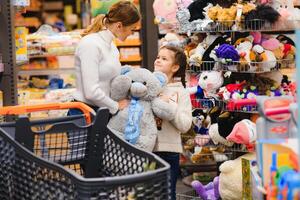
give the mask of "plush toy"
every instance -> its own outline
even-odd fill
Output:
[[[155,0],[153,4],[153,9],[156,20],[159,23],[163,23],[165,22],[172,23],[176,22],[176,17],[177,5],[176,0]]]
[[[240,93],[243,89],[243,88],[246,83],[246,81],[242,81],[244,82],[233,84],[228,84],[225,86],[221,88],[220,89],[219,94],[223,100],[227,101],[228,100],[235,96],[233,95],[235,92]]]
[[[278,39],[281,43],[285,44],[289,44],[293,46],[295,46],[295,44],[293,40],[285,35],[281,35],[283,34],[279,35],[275,38]]]
[[[117,76],[111,83],[111,98],[116,101],[127,98],[130,98],[130,105],[113,116],[109,122],[108,127],[115,133],[119,135],[127,141],[147,151],[152,151],[156,142],[157,132],[157,128],[154,115],[162,119],[172,120],[175,116],[175,112],[174,108],[162,100],[158,96],[162,89],[167,83],[167,79],[166,75],[160,72],[155,72],[153,73],[146,69],[142,68],[134,68],[126,67],[122,69],[122,75]]]
[[[197,134],[208,135],[208,128],[207,128],[209,124],[208,120],[206,119],[207,117],[207,112],[206,114],[205,110],[200,109],[196,109],[192,112],[193,120],[194,130]]]
[[[194,52],[190,57],[189,60],[190,64],[200,67],[201,65],[201,70],[212,70],[215,66],[212,62],[212,61],[216,61],[211,57],[211,53],[214,49],[218,45],[224,44],[226,42],[224,37],[223,37],[218,34],[207,34],[206,38],[200,43],[198,45]],[[204,63],[202,62],[203,60],[204,62]]]
[[[248,99],[255,99],[258,95],[258,91],[256,86],[251,85],[248,89],[244,88],[243,91],[243,92],[245,95],[245,97],[243,98]]]
[[[293,0],[273,0],[271,4],[274,9],[280,13],[280,14],[284,19],[285,20],[300,20],[300,11],[299,9],[294,7],[294,5]],[[283,23],[290,23],[287,21],[283,21]]]
[[[226,200],[241,200],[243,191],[242,190],[243,183],[242,182],[242,158],[250,160],[255,160],[257,156],[253,153],[248,153],[233,160],[227,161],[222,164],[219,168],[220,172],[219,176],[214,178],[213,182],[210,183],[204,186],[204,185],[197,181],[192,182],[192,186],[201,199],[206,200],[215,200],[219,199]]]
[[[266,23],[267,22],[271,24],[273,24],[279,20],[280,15],[275,9],[268,5],[259,5],[253,10],[252,10],[246,14],[245,15],[245,21],[244,28],[246,29],[255,30],[259,30],[263,28]],[[257,23],[253,22],[255,21],[259,22]]]
[[[196,180],[194,180],[191,184],[191,185],[196,192],[199,197],[204,200],[218,200],[220,196],[219,189],[219,178],[218,176],[214,178],[213,182],[211,182],[204,186],[200,181]]]
[[[159,46],[161,46],[168,45],[177,47],[182,48],[187,44],[187,39],[185,38],[180,37],[178,34],[172,33],[167,33],[159,42]]]
[[[203,93],[205,98],[209,98],[211,97],[218,98],[217,91],[223,84],[224,81],[223,74],[222,72],[214,71],[205,71],[201,73],[199,78],[198,81],[198,85],[191,88],[188,88],[189,93],[192,94],[200,94],[202,97],[202,91]]]
[[[212,56],[213,58],[214,56],[216,61],[220,61],[221,63],[226,64],[231,62],[235,62],[239,61],[240,57],[238,52],[237,51],[234,47],[234,46],[227,44],[223,44],[221,45],[213,51],[212,52],[213,56],[211,54],[211,58]]]
[[[283,47],[284,47],[283,52],[283,59],[285,59],[289,61],[294,61],[295,59],[296,52],[296,48],[290,44],[284,44]]]
[[[204,11],[205,11],[204,8],[207,7],[209,3],[213,5],[211,6],[215,6],[218,5],[223,8],[228,8],[232,6],[233,4],[237,2],[237,0],[225,0],[227,1],[221,0],[197,0],[190,4],[188,8],[191,15],[190,21],[193,21],[199,19],[203,19],[205,18]]]
[[[241,38],[235,41],[235,45],[236,49],[240,56],[240,60],[238,68],[234,69],[237,71],[250,71],[252,72],[256,70],[256,66],[251,65],[251,61],[250,56],[251,50],[253,46],[253,38],[252,36],[248,36],[250,37]]]
[[[221,23],[223,26],[230,27],[234,24],[235,17],[236,19],[237,10],[236,6],[232,6],[229,8],[222,8],[218,13],[218,19],[217,19],[219,23]]]
[[[253,151],[255,146],[256,138],[257,140],[256,124],[251,121],[247,119],[245,119],[235,124],[233,129],[230,134],[225,138],[228,140],[234,142],[238,144],[245,144],[247,148],[249,151]]]
[[[268,50],[266,50],[260,45],[254,45],[251,51],[250,52],[250,58],[251,62],[257,66],[257,71],[271,71],[271,69],[275,68],[277,63],[276,57],[275,57],[274,53]]]
[[[221,45],[227,43],[226,38],[227,40],[227,36],[223,35],[225,36],[216,35],[217,37],[211,36],[207,36],[212,38],[208,39],[209,43],[207,41],[207,45],[208,43],[206,50],[203,55],[202,60],[203,61],[208,62],[212,62],[216,60],[212,57],[210,56],[212,55],[211,52],[219,45]],[[213,70],[211,69],[204,69],[207,70]],[[214,65],[213,67],[215,67]]]

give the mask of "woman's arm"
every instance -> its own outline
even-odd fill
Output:
[[[96,45],[91,42],[93,41],[84,40],[80,45],[77,52],[80,59],[81,65],[81,75],[85,98],[92,102],[97,106],[104,106],[108,108],[112,114],[116,113],[118,109],[118,103],[107,96],[101,88],[100,84],[99,75],[99,68],[102,57],[103,56],[101,50]]]

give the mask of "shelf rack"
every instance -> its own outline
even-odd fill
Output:
[[[75,72],[75,68],[59,68],[55,69],[36,69],[24,70],[20,70],[18,71],[18,75],[31,75],[35,76],[44,75],[49,75],[66,74],[74,74]]]
[[[281,60],[265,62],[257,62],[243,63],[239,61],[231,62],[224,63],[216,61],[202,61],[202,62],[198,64],[191,62],[190,62],[188,70],[188,72],[193,73],[199,73],[203,71],[210,71],[214,70],[227,71],[242,73],[264,73],[273,71],[277,71],[284,68],[295,68],[295,61],[293,60],[283,59]],[[269,65],[274,66],[268,68]]]

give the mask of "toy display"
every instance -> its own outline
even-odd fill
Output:
[[[190,4],[186,10],[186,8],[180,9],[177,13],[177,18],[179,22],[181,30],[186,32],[191,31],[208,31],[243,30],[261,30],[265,28],[270,27],[278,22],[280,17],[280,13],[271,5],[266,5],[264,4],[256,6],[256,5],[250,2],[244,1],[208,1],[198,0]]]
[[[226,35],[223,36],[219,34],[207,34],[207,37],[200,42],[196,46],[194,41],[193,48],[192,50],[190,45],[188,54],[190,67],[193,71],[198,72],[209,70],[222,70],[236,72],[245,72],[250,73],[275,71],[282,67],[291,66],[295,60],[295,46],[292,45],[293,41],[283,35],[275,37],[264,35],[258,32],[252,32],[246,37],[242,37],[232,41],[234,45],[230,45]]]

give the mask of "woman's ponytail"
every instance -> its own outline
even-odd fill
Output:
[[[132,2],[128,1],[120,1],[111,6],[111,7],[109,11],[106,15],[100,14],[94,18],[92,24],[88,26],[86,30],[81,34],[82,36],[83,37],[89,34],[98,32],[102,30],[103,30],[104,26],[108,24],[116,23],[117,22],[121,22],[124,26],[128,26],[137,23],[140,19],[141,18],[140,14],[138,10]]]
[[[100,14],[96,16],[93,20],[92,24],[91,24],[85,29],[81,35],[83,37],[87,35],[92,33],[96,33],[102,30],[104,26],[103,22],[105,17],[105,15],[101,14]]]

